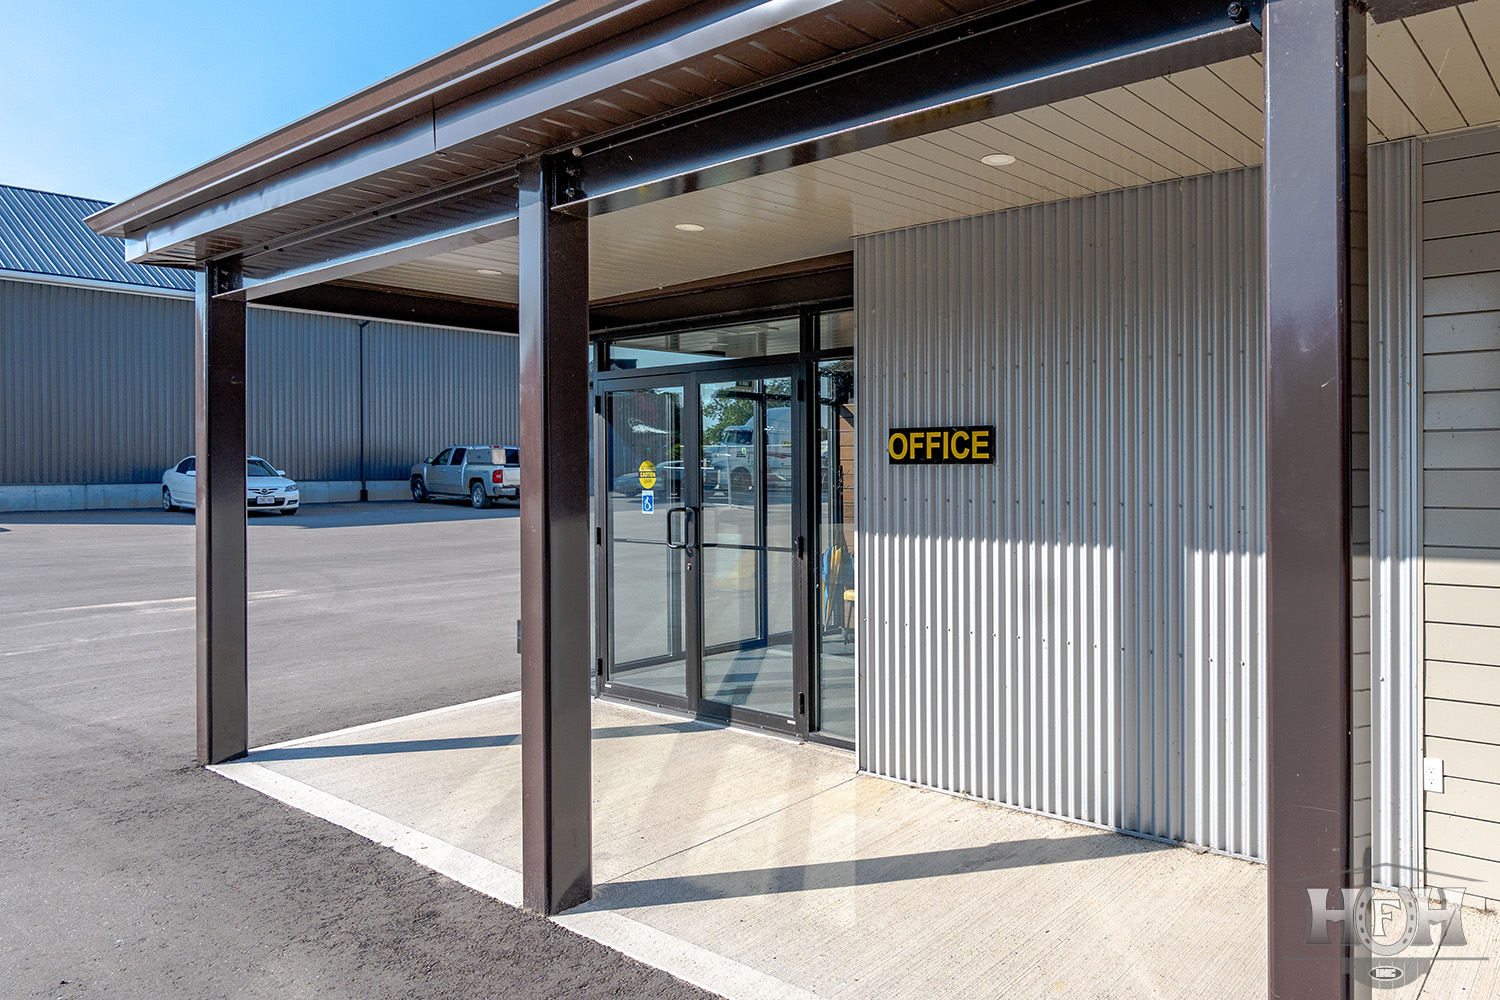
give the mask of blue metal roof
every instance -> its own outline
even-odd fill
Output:
[[[185,290],[194,289],[194,275],[187,271],[125,262],[123,241],[98,236],[82,220],[110,205],[106,202],[0,184],[0,270],[116,283],[126,285]]]

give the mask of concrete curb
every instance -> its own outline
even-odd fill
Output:
[[[512,907],[523,908],[521,873],[247,759],[208,767],[213,772],[393,850],[450,879]],[[592,909],[586,905],[552,918],[552,922],[728,1000],[819,1000],[818,995],[616,912]],[[253,753],[379,728],[401,720],[385,720],[253,749]],[[475,704],[519,697],[519,691],[474,702],[416,713],[402,718],[410,720],[470,707]]]
[[[369,501],[382,501],[410,499],[410,488],[409,481],[404,479],[391,481],[371,481],[366,484]]]
[[[0,485],[0,512],[154,508],[160,505],[162,487],[159,482],[115,484],[38,484]],[[302,504],[359,502],[360,481],[315,481],[299,482]],[[406,480],[372,481],[365,483],[369,500],[398,500],[409,498],[409,487]]]

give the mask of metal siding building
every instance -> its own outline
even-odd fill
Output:
[[[859,437],[864,544],[859,586],[871,611],[861,618],[860,762],[873,773],[1062,817],[1255,858],[1265,857],[1263,398],[1261,171],[1249,168],[867,237],[856,242],[859,391],[865,408],[889,414],[889,426],[965,421],[965,414],[995,414],[1002,459],[996,466],[893,466],[886,461],[882,424],[864,423]],[[1374,552],[1355,535],[1354,789],[1357,847],[1373,846],[1389,884],[1406,884],[1421,865],[1419,664],[1419,429],[1423,404],[1414,356],[1420,342],[1421,141],[1402,140],[1371,149],[1372,373],[1382,386],[1367,427],[1356,425],[1355,523],[1370,522]],[[1355,386],[1355,416],[1369,406],[1367,389]],[[1367,432],[1377,474],[1363,468]]]
[[[162,470],[194,449],[192,274],[123,262],[118,244],[95,235],[80,220],[106,203],[0,186],[0,508],[154,504]],[[512,336],[257,306],[247,317],[248,447],[295,478],[314,485],[312,497],[357,499],[361,483],[404,483],[412,462],[458,440],[511,443],[517,439],[517,340]]]
[[[386,479],[405,478],[412,462],[446,443],[474,442],[515,443],[520,435],[516,393],[520,382],[516,337],[477,335],[468,331],[446,330],[375,321],[366,327],[364,383],[365,389],[367,466]]]
[[[192,302],[183,298],[29,281],[0,280],[0,486],[158,482],[163,469],[192,448]]]
[[[1271,988],[1276,995],[1344,996],[1346,947],[1309,951],[1308,888],[1331,876],[1415,887],[1459,875],[1473,898],[1500,900],[1500,264],[1500,0],[1421,3],[1136,4],[980,2],[965,13],[944,5],[834,0],[787,12],[775,4],[667,6],[647,27],[565,0],[587,30],[516,23],[90,219],[142,261],[199,266],[230,292],[200,317],[238,337],[239,302],[328,289],[357,274],[364,293],[415,293],[516,309],[524,352],[530,483],[523,505],[523,687],[525,900],[548,914],[580,904],[592,890],[594,846],[586,676],[599,694],[852,748],[862,771],[1084,823],[1267,861]],[[458,370],[511,371],[435,336],[418,359],[397,333],[371,323],[357,351],[368,460],[381,464],[421,439],[461,435],[465,414],[439,415],[436,400],[483,410]],[[204,763],[245,753],[241,636],[205,632],[199,679],[231,694],[199,731]],[[236,613],[249,596],[242,566],[215,557],[243,540],[237,517],[201,539],[200,597]],[[994,430],[994,456],[898,455],[900,436]],[[199,413],[237,417],[239,375],[223,367],[198,396]],[[349,352],[316,335],[297,363],[347,370]],[[617,448],[622,420],[650,411],[651,449]],[[843,427],[855,436],[854,521],[844,511]],[[583,361],[597,309],[635,317],[594,333],[592,395]],[[854,38],[847,20],[896,12],[907,24]],[[204,448],[204,461],[237,471],[244,458],[232,438]],[[593,558],[597,660],[580,633]],[[832,704],[855,704],[855,738],[824,728]],[[599,453],[590,494],[582,411],[591,404]],[[853,307],[852,336],[825,342],[822,322]],[[853,286],[812,295],[831,257]],[[821,386],[829,363],[854,366],[849,392]],[[771,346],[742,329],[771,322],[794,332]],[[624,610],[634,643],[614,643],[610,617]],[[826,690],[833,662],[846,688]]]
[[[192,291],[193,281],[191,272],[126,262],[119,246],[100,238],[83,222],[88,216],[108,206],[108,202],[0,184],[0,272],[45,275],[165,290]]]
[[[862,620],[861,765],[875,773],[1068,818],[1254,857],[1264,854],[1263,489],[1261,186],[1259,170],[1241,170],[874,236],[857,242],[858,376],[863,405],[898,426],[965,423],[973,414],[993,414],[998,436],[995,465],[907,466],[885,462],[884,421],[864,422],[859,433],[864,551],[858,586],[872,614]]]

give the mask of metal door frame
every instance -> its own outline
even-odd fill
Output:
[[[806,352],[803,364],[806,400],[803,404],[804,432],[803,480],[806,486],[804,519],[801,523],[806,531],[808,555],[804,573],[798,573],[798,581],[806,593],[802,616],[807,644],[808,688],[806,702],[809,707],[807,739],[812,742],[847,750],[855,750],[854,738],[829,733],[823,730],[824,707],[819,700],[823,668],[818,603],[821,550],[819,514],[822,488],[821,443],[817,436],[819,425],[819,378],[821,365],[826,362],[854,360],[854,348],[815,349]],[[816,328],[806,334],[805,342],[816,345]],[[856,497],[858,489],[858,477],[856,469]],[[816,325],[815,316],[809,322]]]
[[[698,458],[697,438],[698,406],[690,379],[679,373],[651,369],[622,376],[596,376],[594,388],[594,469],[595,551],[596,695],[695,714],[701,691],[701,673],[693,667],[701,658],[700,614],[696,598],[685,603],[683,629],[683,669],[687,672],[684,698],[610,679],[608,667],[613,661],[610,622],[610,596],[613,592],[613,569],[605,539],[610,537],[609,480],[610,439],[604,405],[607,393],[639,389],[676,388],[683,390],[682,439],[684,471]],[[689,507],[697,498],[698,484],[684,475],[683,497]],[[688,593],[696,595],[696,564],[685,568],[683,586]]]
[[[702,718],[808,737],[812,701],[811,596],[809,584],[809,484],[806,480],[808,424],[807,366],[801,353],[776,356],[609,372],[599,363],[594,385],[595,454],[594,459],[596,605],[597,695],[686,712]],[[609,392],[671,387],[683,389],[683,502],[696,512],[702,512],[702,473],[685,474],[702,468],[701,385],[719,382],[786,377],[792,383],[791,434],[793,445],[791,493],[793,535],[792,612],[792,701],[789,714],[770,713],[708,700],[702,693],[704,651],[702,623],[704,578],[701,545],[694,544],[683,579],[688,593],[683,633],[686,695],[685,699],[609,679],[607,665],[613,662],[609,618],[613,579],[605,539],[609,534],[609,434],[603,400]],[[762,453],[760,466],[763,479],[768,468]],[[595,359],[602,361],[605,348],[601,345]]]

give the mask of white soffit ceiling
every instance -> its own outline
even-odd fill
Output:
[[[846,250],[856,236],[1251,165],[1262,161],[1263,75],[1260,58],[1254,55],[701,191],[595,218],[591,233],[591,294],[605,298]],[[1480,1],[1370,28],[1370,141],[1377,142],[1500,121],[1500,0]],[[517,243],[509,239],[366,273],[360,281],[464,297],[515,302]],[[1017,157],[1009,167],[984,166],[979,158],[996,151]],[[677,230],[678,223],[704,226],[700,233]],[[479,269],[503,271],[500,276],[478,274]]]

